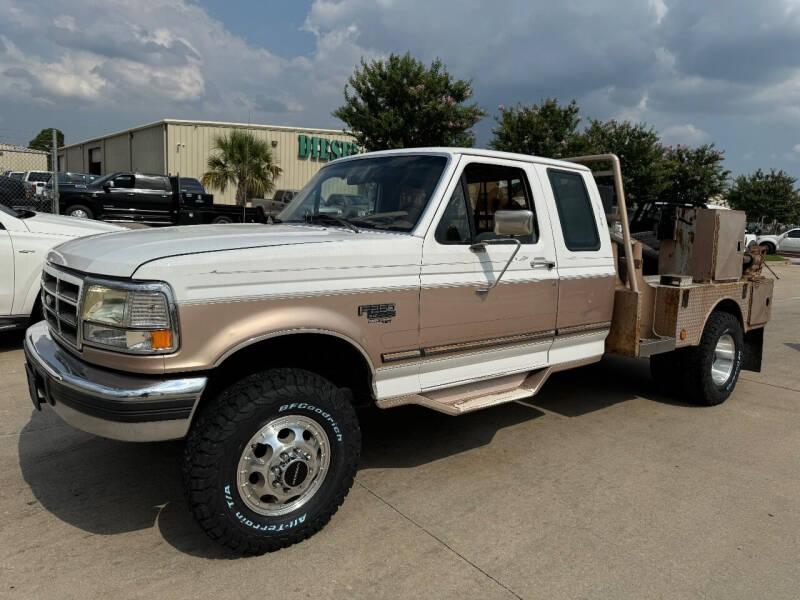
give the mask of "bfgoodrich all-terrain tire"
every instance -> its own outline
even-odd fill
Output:
[[[190,432],[185,449],[183,475],[189,505],[199,524],[212,539],[242,554],[258,554],[280,549],[310,537],[324,526],[342,503],[353,483],[360,451],[360,431],[349,392],[338,388],[318,375],[298,369],[274,369],[252,375],[230,386],[205,408]]]
[[[725,401],[733,391],[741,370],[743,354],[743,334],[741,325],[736,317],[727,312],[712,312],[707,321],[698,347],[687,349],[683,361],[683,390],[688,400],[707,405],[716,405]]]

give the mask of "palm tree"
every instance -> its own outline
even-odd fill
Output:
[[[203,184],[217,189],[224,193],[228,185],[236,185],[236,204],[243,207],[249,195],[262,196],[273,190],[275,178],[283,171],[277,164],[268,143],[258,139],[251,133],[234,129],[228,136],[220,136],[215,139],[212,155],[207,160],[208,171],[203,174],[202,179]]]

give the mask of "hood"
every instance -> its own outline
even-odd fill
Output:
[[[362,240],[377,234],[366,231],[356,233],[346,229],[303,225],[219,224],[128,230],[91,238],[71,240],[56,247],[48,254],[48,262],[92,274],[122,277],[131,277],[139,266],[155,260],[184,255],[286,245],[335,242],[358,239]]]
[[[35,233],[71,237],[85,236],[123,230],[124,228],[116,225],[92,220],[38,212],[33,216],[26,218],[22,221],[30,232]]]

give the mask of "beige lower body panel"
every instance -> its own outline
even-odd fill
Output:
[[[602,356],[600,355],[549,366],[532,371],[485,380],[419,394],[414,394],[378,400],[376,404],[381,408],[393,408],[399,406],[413,404],[423,406],[450,415],[456,416],[477,410],[528,398],[536,395],[552,373],[598,362]]]

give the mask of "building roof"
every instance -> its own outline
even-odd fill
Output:
[[[13,144],[0,142],[0,151],[6,150],[18,152],[24,152],[38,154],[44,154],[46,155],[50,153],[45,151],[37,150],[26,147],[15,145]]]
[[[231,127],[285,131],[307,132],[335,134],[342,135],[344,130],[293,126],[270,125],[253,123],[230,122],[174,119],[163,119],[158,121],[114,132],[77,142],[72,143],[59,147],[60,150],[88,143],[95,142],[111,137],[144,129],[166,124],[183,125],[191,125],[207,127]]]

